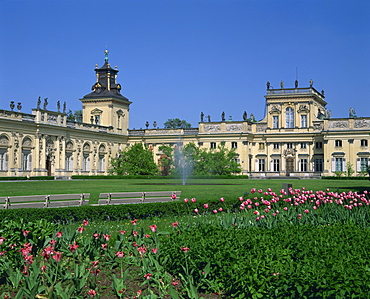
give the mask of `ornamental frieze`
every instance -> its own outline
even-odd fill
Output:
[[[347,128],[349,127],[348,122],[349,121],[331,121],[333,122],[329,122],[329,126],[327,127],[332,128]]]
[[[262,132],[266,131],[267,125],[256,125],[256,131],[258,132]]]
[[[242,131],[243,127],[242,128],[242,124],[227,124],[226,126],[226,130],[229,131]]]
[[[221,126],[219,125],[204,125],[204,131],[207,132],[217,132],[221,131]]]
[[[354,127],[355,128],[366,128],[370,127],[370,121],[367,121],[363,119],[361,120],[355,120]]]

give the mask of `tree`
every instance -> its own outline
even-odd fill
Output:
[[[189,143],[184,147],[184,151],[185,159],[190,160],[188,163],[192,165],[192,173],[196,175],[224,175],[236,173],[240,173],[241,171],[240,165],[237,161],[237,154],[235,153],[235,149],[228,149],[223,145],[219,145],[217,149],[202,149],[193,143]]]
[[[162,175],[164,176],[172,174],[174,167],[173,169],[174,164],[173,157],[173,148],[170,146],[163,145],[159,147],[159,149],[162,153],[160,156],[158,163],[161,174]]]
[[[166,161],[171,169],[169,173],[173,174],[186,175],[192,174],[197,175],[224,175],[236,173],[240,173],[241,171],[240,164],[236,161],[238,156],[234,149],[229,150],[224,145],[220,145],[217,149],[203,149],[193,143],[189,143],[182,147],[178,146],[174,149],[171,147],[166,147],[167,152],[165,157],[168,157],[168,161]]]
[[[82,110],[75,110],[73,113],[72,110],[69,110],[67,114],[67,119],[68,121],[77,122],[82,122]]]
[[[173,119],[168,119],[164,124],[164,128],[191,128],[191,124],[184,120],[180,120],[179,118],[175,118]]]
[[[158,174],[158,167],[154,161],[152,151],[146,146],[141,143],[137,143],[129,147],[124,150],[120,151],[118,158],[112,158],[110,162],[111,164],[111,168],[110,172],[119,175],[153,175]]]

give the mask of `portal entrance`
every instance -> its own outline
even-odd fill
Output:
[[[290,176],[290,173],[294,172],[294,158],[288,157],[290,158],[286,158],[286,176]]]

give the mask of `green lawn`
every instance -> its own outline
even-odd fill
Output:
[[[364,180],[267,180],[221,179],[192,179],[187,181],[187,185],[182,185],[181,180],[171,179],[166,180],[160,179],[125,179],[116,180],[111,179],[107,180],[83,180],[61,181],[12,181],[0,182],[0,196],[34,195],[53,194],[84,193],[91,193],[91,203],[96,203],[100,192],[153,191],[182,191],[181,198],[194,198],[207,200],[220,198],[222,196],[226,198],[235,198],[240,196],[254,188],[266,190],[267,188],[271,188],[277,192],[282,188],[282,183],[288,183],[292,184],[293,188],[303,188],[315,190],[324,190],[328,188],[335,191],[349,191],[349,190],[362,192],[366,190],[370,191],[370,181]]]

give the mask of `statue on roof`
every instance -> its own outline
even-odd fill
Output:
[[[298,88],[298,80],[295,80],[295,88]]]
[[[48,98],[44,98],[44,102],[43,109],[46,110],[47,110],[48,100]]]
[[[225,121],[225,112],[222,112],[221,117],[222,121]]]
[[[109,59],[108,56],[109,50],[108,52],[107,48],[104,52],[105,58],[104,59],[107,64]]]
[[[314,82],[311,78],[309,82],[311,88],[312,86],[313,88],[313,84]]]
[[[40,109],[41,101],[41,99],[39,95],[37,102],[37,109]]]
[[[266,86],[268,91],[270,89],[270,85],[271,86],[269,81],[267,81]]]
[[[281,81],[280,84],[281,89],[284,89],[284,81]]]
[[[246,121],[247,119],[247,113],[248,112],[244,111],[243,116],[243,120]]]
[[[204,122],[204,114],[205,113],[201,112],[200,117],[201,120],[199,121]]]
[[[57,104],[57,111],[60,112],[60,102],[58,99]]]
[[[357,117],[356,114],[355,110],[353,110],[355,109],[351,107],[349,110],[349,116],[350,118],[354,118]]]

